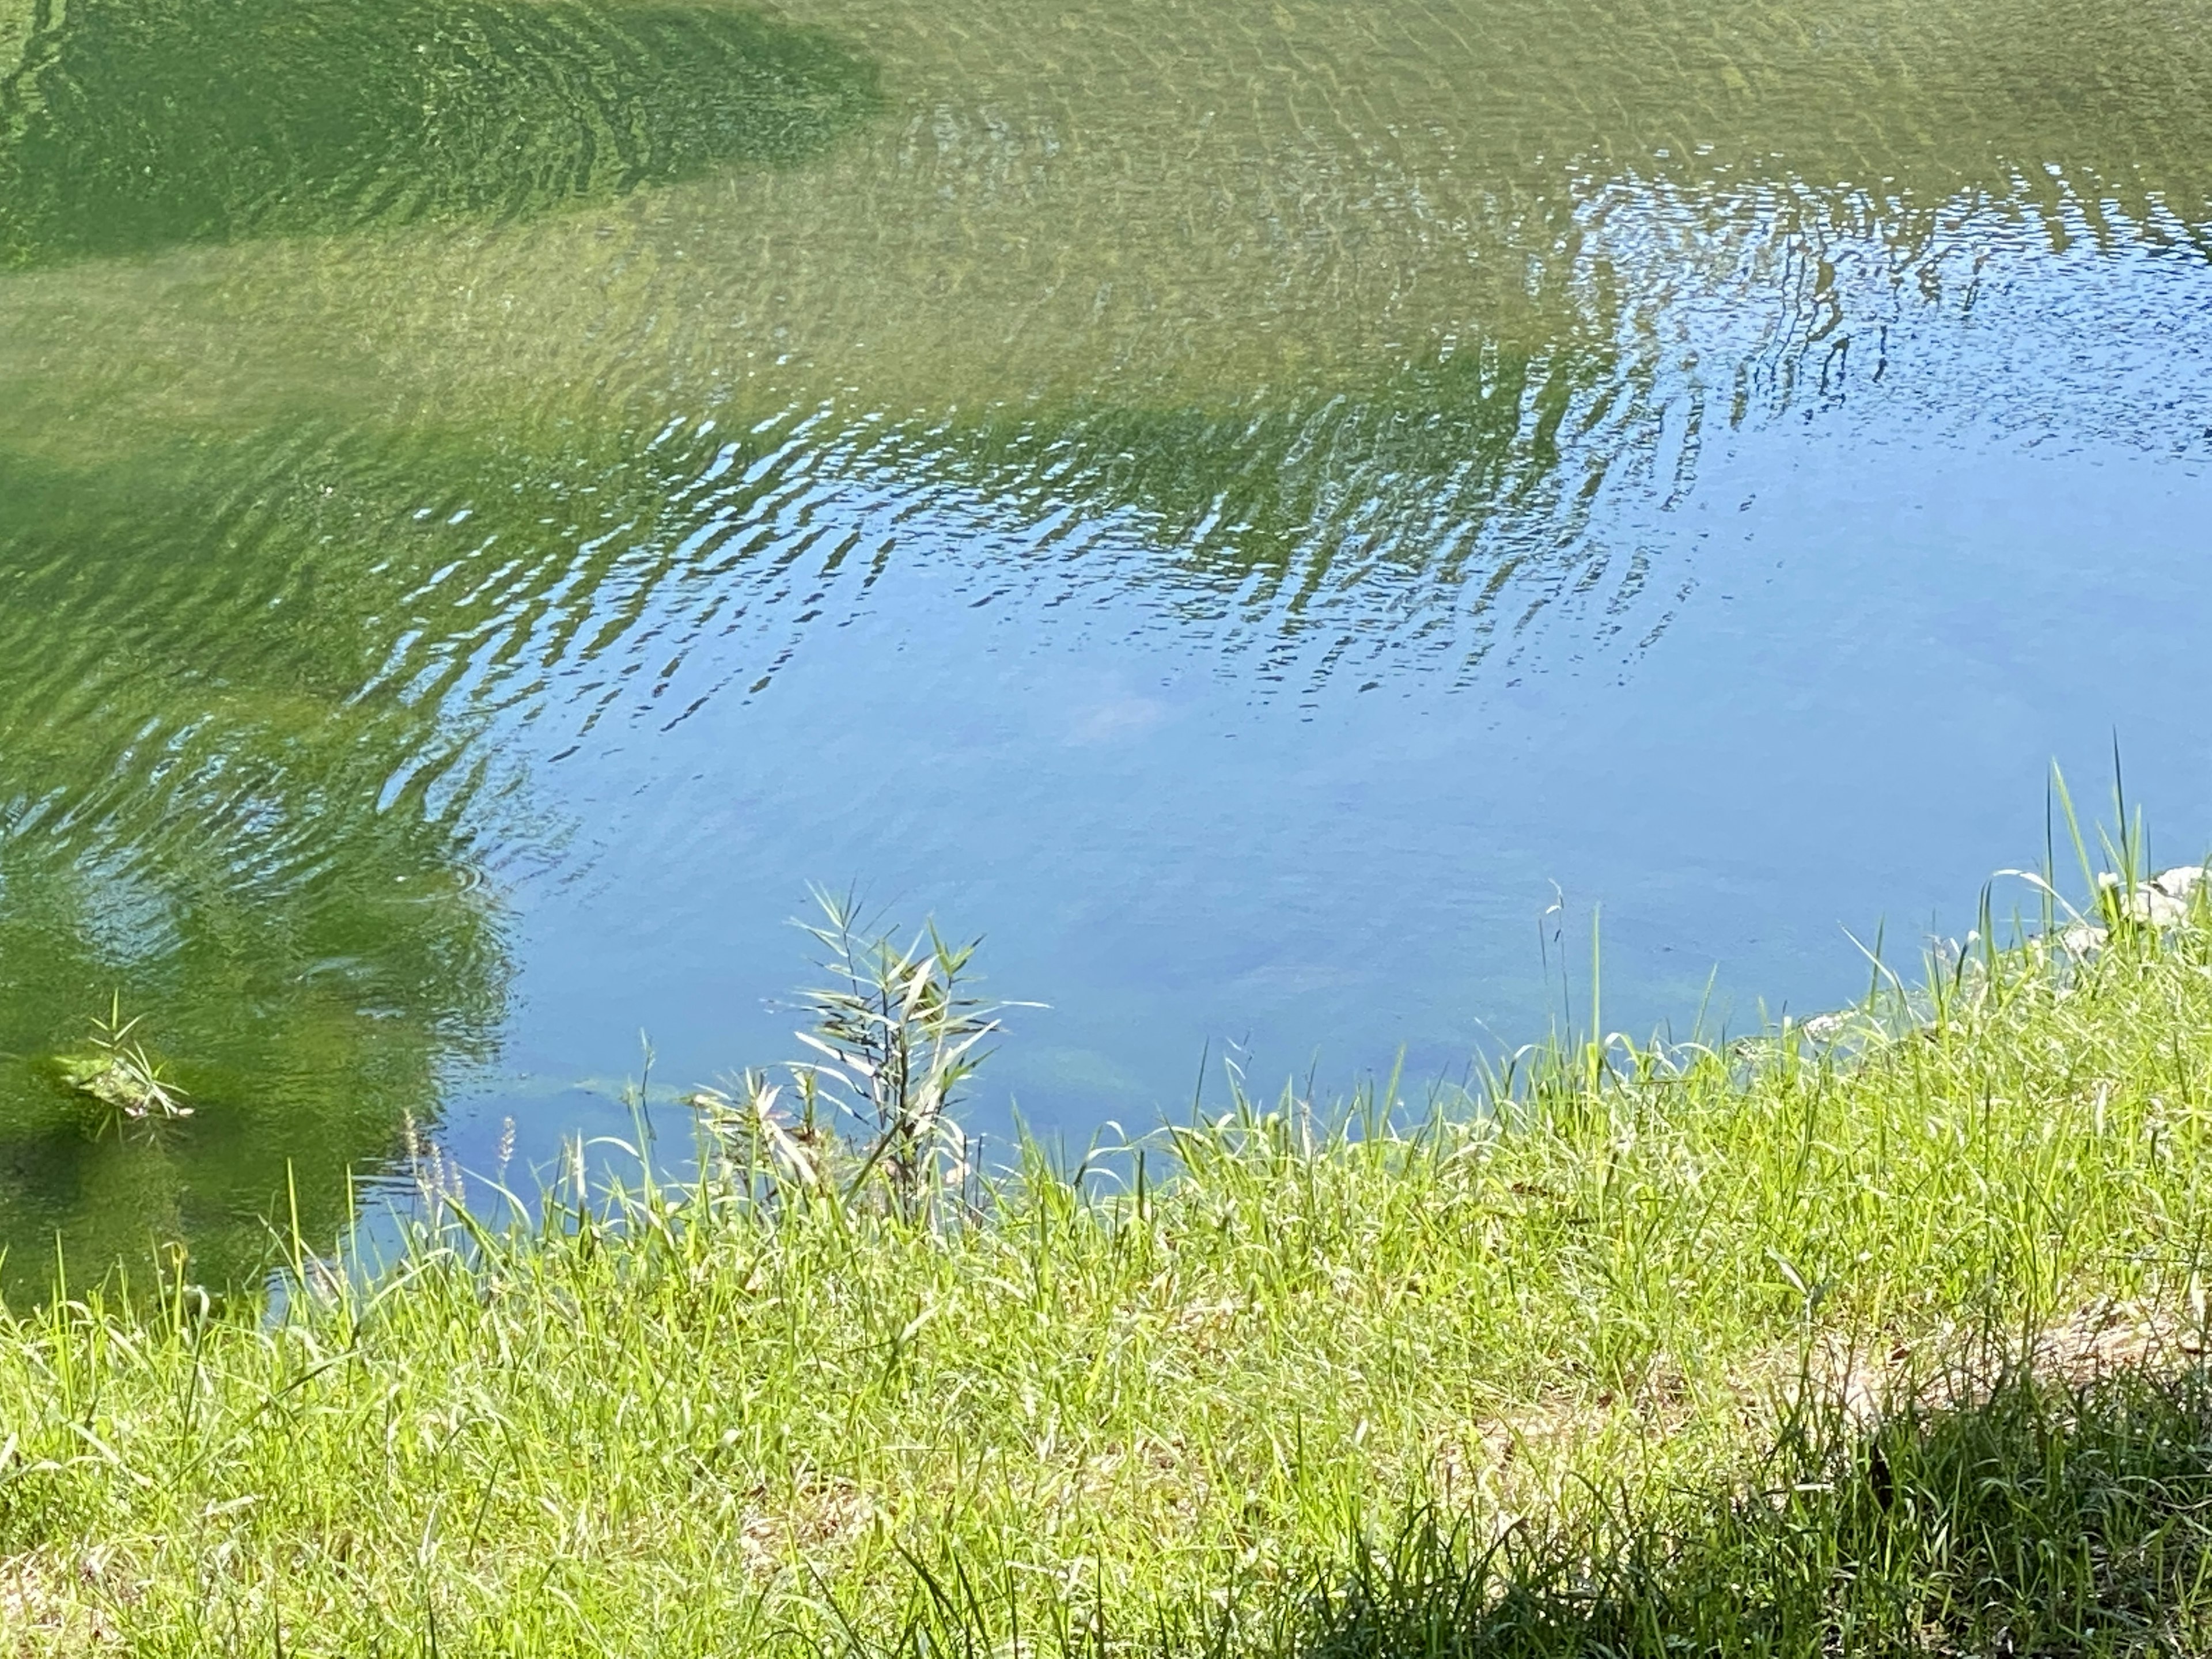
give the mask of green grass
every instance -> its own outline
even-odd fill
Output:
[[[2212,1097],[2212,924],[2200,892],[2183,927],[2120,927],[2094,958],[1984,948],[1821,1045],[1791,1029],[1723,1050],[1589,1047],[1525,1060],[1509,1089],[1411,1116],[1357,1105],[1333,1128],[1295,1099],[1158,1134],[1108,1177],[1027,1157],[1015,1171],[921,1207],[725,1167],[707,1182],[589,1197],[564,1181],[539,1220],[507,1232],[448,1212],[380,1277],[298,1258],[279,1310],[206,1309],[191,1295],[53,1302],[0,1327],[0,1650],[379,1654],[1248,1653],[1321,1658],[1471,1654],[2212,1651],[2212,1394],[2197,1371]]]

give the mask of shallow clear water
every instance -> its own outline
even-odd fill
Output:
[[[1556,932],[1583,975],[1590,906],[1602,906],[1607,1024],[1687,1024],[1707,994],[1735,1021],[1850,995],[1864,967],[1843,933],[1963,926],[1988,872],[2041,857],[2046,764],[2101,780],[2116,731],[2155,828],[2212,828],[2204,526],[2212,517],[2212,4],[1826,0],[1813,4],[1129,0],[1112,6],[821,0],[757,10],[705,0],[0,0],[0,1234],[14,1287],[44,1283],[58,1231],[76,1272],[182,1238],[210,1281],[252,1272],[290,1182],[311,1233],[399,1153],[409,1119],[481,1169],[511,1115],[526,1165],[573,1131],[627,1131],[616,1096],[647,1030],[671,1085],[785,1056],[807,883],[860,884],[895,915],[982,934],[992,988],[1052,1006],[1021,1015],[974,1109],[1076,1135],[1181,1108],[1224,1044],[1255,1079],[1455,1074],[1478,1047],[1537,1035],[1560,1006],[1539,941]],[[198,1115],[149,1139],[92,1139],[52,1066],[114,993],[192,1091]]]

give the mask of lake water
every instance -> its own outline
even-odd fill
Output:
[[[0,1236],[13,1294],[115,1259],[183,1239],[210,1282],[252,1273],[290,1187],[317,1237],[418,1131],[484,1170],[510,1118],[526,1168],[574,1133],[620,1133],[643,1029],[669,1086],[788,1056],[808,883],[860,886],[895,917],[981,935],[990,989],[1027,999],[971,1109],[1074,1137],[1188,1109],[1205,1054],[1336,1093],[1404,1060],[1412,1079],[1458,1075],[1475,1050],[1540,1035],[1560,1008],[1558,933],[1583,1003],[1591,907],[1602,907],[1607,1025],[1687,1024],[1707,994],[1735,1024],[1853,995],[1866,971],[1846,935],[1964,928],[1990,872],[2042,857],[2047,766],[2101,790],[2115,735],[2168,852],[2212,832],[2212,4],[2200,0],[805,0],[762,9],[698,0],[0,0]],[[52,1066],[115,996],[191,1093],[197,1115],[153,1136],[93,1138]]]

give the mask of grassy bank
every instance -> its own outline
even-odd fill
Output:
[[[1591,1048],[1531,1062],[1509,1094],[1331,1130],[1298,1101],[1160,1133],[1112,1179],[1030,1160],[998,1181],[916,1206],[878,1196],[906,1151],[830,1168],[793,1118],[699,1185],[580,1200],[564,1186],[531,1228],[504,1232],[450,1213],[382,1279],[357,1285],[304,1258],[281,1316],[206,1309],[179,1290],[150,1311],[64,1302],[0,1325],[0,1651],[532,1654],[1228,1653],[1392,1656],[1471,1652],[2203,1651],[2212,1645],[2212,1404],[2195,1376],[2212,1086],[2212,931],[2200,896],[2179,927],[2122,927],[2086,959],[2027,945],[1934,970],[1901,1012],[1714,1051]]]

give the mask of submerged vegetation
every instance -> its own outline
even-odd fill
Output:
[[[2094,943],[2050,928],[2004,949],[1984,937],[1844,1017],[1721,1046],[1554,1045],[1418,1109],[1386,1090],[1330,1116],[1304,1099],[1254,1100],[1068,1164],[1033,1146],[996,1176],[943,1156],[945,1105],[996,1019],[964,989],[968,955],[931,935],[904,950],[830,918],[833,972],[790,1111],[763,1077],[707,1102],[697,1173],[588,1188],[580,1152],[530,1212],[453,1204],[448,1170],[396,1258],[317,1257],[297,1232],[267,1307],[214,1305],[184,1280],[64,1294],[0,1326],[0,1605],[21,1651],[548,1652],[1447,1655],[1458,1653],[2201,1652],[2212,1639],[2212,1386],[2201,1370],[2212,1061],[2212,915],[2198,884],[2175,910],[2108,896]]]
[[[191,1115],[185,1091],[168,1076],[165,1063],[153,1057],[137,1036],[139,1018],[124,1018],[118,994],[112,999],[108,1015],[94,1018],[84,1050],[58,1056],[56,1064],[65,1083],[99,1109],[96,1131],[118,1130],[128,1123],[167,1121]]]
[[[611,11],[568,1],[406,0],[369,7],[318,1],[71,0],[69,4],[0,4],[0,267],[284,233],[326,233],[460,215],[501,221],[573,207],[736,163],[784,163],[814,152],[873,106],[873,68],[825,36],[724,5],[635,5]]]

